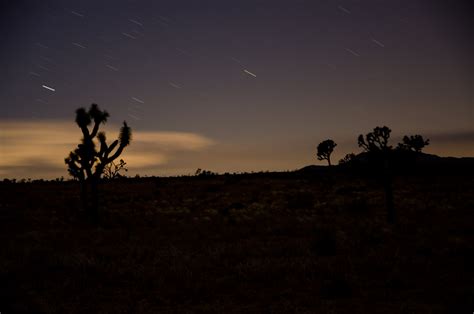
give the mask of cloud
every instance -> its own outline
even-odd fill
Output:
[[[275,170],[293,170],[311,164],[318,163],[315,156],[315,145],[325,137],[302,134],[300,138],[264,137],[240,138],[236,137],[231,140],[216,142],[209,138],[195,133],[183,132],[153,131],[133,130],[131,146],[127,147],[121,157],[127,162],[128,175],[169,175],[192,174],[198,168],[221,172]],[[76,147],[81,137],[80,129],[71,121],[60,120],[38,121],[0,121],[0,178],[45,178],[68,177],[64,160],[68,153]],[[420,132],[423,136],[430,139],[430,144],[424,151],[442,156],[453,156],[457,157],[474,155],[474,131],[459,131],[457,132]],[[334,160],[341,158],[348,152],[360,152],[355,136],[347,140],[343,138],[333,138],[339,144],[334,154]],[[103,127],[109,142],[117,138],[119,125],[108,124]],[[390,140],[394,146],[401,140],[401,136],[395,136]]]
[[[430,138],[430,144],[426,150],[429,153],[436,154],[441,156],[464,157],[470,156],[474,156],[474,131],[466,130],[461,131],[443,132],[434,132],[426,134],[426,138]]]
[[[73,123],[69,121],[46,120],[42,121],[0,121],[0,177],[11,177],[52,178],[67,174],[64,158],[77,146],[81,137],[80,129]],[[133,137],[131,145],[127,147],[121,157],[125,158],[130,170],[139,169],[151,169],[158,166],[163,166],[173,160],[174,156],[204,151],[213,145],[214,141],[199,134],[184,132],[150,131],[133,131]],[[110,142],[118,136],[119,125],[107,125],[104,129]]]
[[[474,144],[474,131],[461,131],[457,132],[437,133],[434,133],[430,135],[428,135],[428,138],[435,140],[433,141],[444,142],[465,142]]]

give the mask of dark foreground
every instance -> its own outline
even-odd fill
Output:
[[[56,182],[13,184],[0,183],[0,313],[378,313],[471,313],[474,309],[474,182],[472,175],[433,175],[397,177],[395,183],[395,202],[400,221],[394,226],[386,224],[383,190],[374,179],[338,174],[303,175],[293,173],[206,177],[128,179],[105,183],[102,187],[102,221],[99,227],[90,224],[78,213],[78,188],[75,182]]]

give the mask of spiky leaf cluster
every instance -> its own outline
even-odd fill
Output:
[[[398,149],[405,150],[413,151],[419,153],[420,153],[425,146],[429,145],[429,139],[424,140],[423,136],[419,135],[414,135],[410,136],[404,136],[403,138],[403,142],[398,144]]]
[[[389,144],[388,146],[388,141],[390,137],[391,129],[386,126],[381,127],[377,127],[373,129],[373,132],[366,133],[365,137],[361,134],[358,138],[358,145],[367,152],[374,152],[387,151],[392,148]]]

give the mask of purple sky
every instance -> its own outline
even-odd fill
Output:
[[[473,49],[472,5],[467,1],[380,1],[119,1],[57,1],[8,1],[0,6],[0,23],[2,32],[0,105],[0,177],[53,177],[67,174],[62,161],[80,137],[79,128],[75,139],[64,138],[60,144],[48,139],[70,123],[73,129],[75,108],[96,103],[110,113],[109,127],[112,131],[125,118],[136,133],[130,149],[129,164],[132,174],[167,175],[191,173],[198,167],[223,172],[227,171],[292,170],[316,162],[316,145],[329,137],[337,142],[334,161],[349,153],[358,151],[356,137],[378,126],[387,125],[393,130],[393,145],[402,135],[419,133],[432,139],[427,152],[455,156],[474,156]],[[38,154],[33,142],[38,140],[56,154]],[[36,138],[38,127],[47,138]]]

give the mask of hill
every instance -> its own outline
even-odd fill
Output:
[[[395,174],[420,174],[441,173],[449,175],[457,172],[474,174],[474,157],[442,157],[431,154],[407,152],[393,151],[390,157],[392,169]],[[347,163],[343,165],[343,171],[347,171],[347,167],[356,170],[369,170],[369,168],[376,169],[370,165],[370,155],[365,151],[354,156],[354,158]],[[326,166],[314,165],[308,165],[298,170],[298,172],[315,174],[320,173],[326,173],[328,170]],[[332,168],[341,167],[340,165]],[[330,171],[336,171],[335,169]]]

